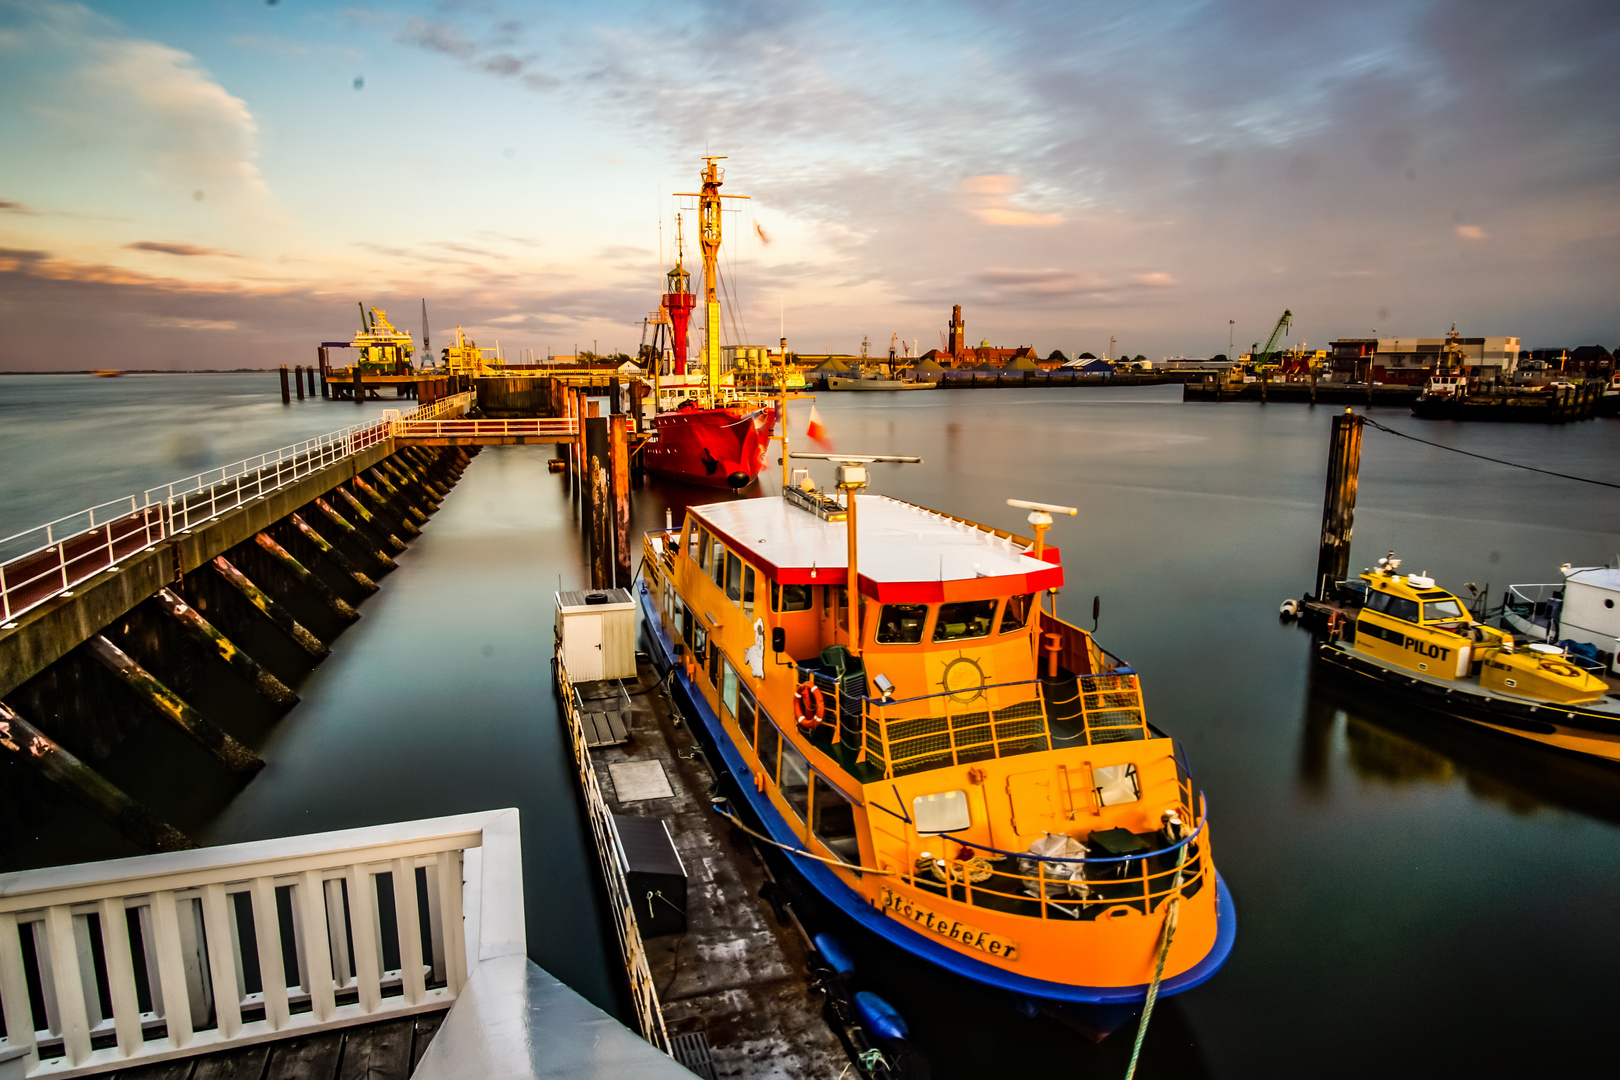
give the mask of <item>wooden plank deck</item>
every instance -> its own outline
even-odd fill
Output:
[[[810,990],[807,972],[809,946],[794,928],[777,924],[769,903],[759,897],[768,875],[752,840],[713,811],[709,798],[716,780],[694,734],[684,723],[676,728],[656,672],[642,659],[639,685],[625,685],[629,703],[616,682],[579,683],[588,733],[610,711],[620,711],[628,741],[594,748],[590,754],[596,778],[611,813],[664,819],[688,874],[686,932],[646,939],[645,948],[672,1043],[684,1051],[678,1059],[695,1073],[726,1077],[828,1078],[856,1074],[839,1040],[821,1017],[821,998]],[[614,763],[659,761],[673,789],[672,796],[621,801],[608,766]]]
[[[442,1023],[446,1009],[414,1016],[227,1050],[103,1074],[121,1080],[406,1080]]]

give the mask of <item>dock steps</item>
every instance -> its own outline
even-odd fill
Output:
[[[621,708],[599,712],[582,712],[580,718],[584,731],[587,746],[591,748],[619,745],[629,742],[629,737],[625,713]]]

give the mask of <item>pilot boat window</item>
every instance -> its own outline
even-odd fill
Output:
[[[984,637],[989,635],[996,608],[997,600],[987,600],[941,604],[933,636],[934,642],[940,642]]]
[[[927,614],[927,604],[884,604],[880,610],[875,640],[882,644],[916,644],[921,642]]]
[[[703,530],[694,527],[691,544],[691,553],[693,558],[704,571],[709,570],[710,542],[708,534]]]
[[[817,775],[814,781],[811,828],[814,835],[836,856],[846,863],[859,864],[860,853],[853,805],[836,786]]]
[[[742,597],[742,609],[746,617],[752,619],[754,615],[756,579],[756,573],[751,565],[743,568]]]
[[[1419,606],[1417,602],[1375,590],[1369,593],[1366,606],[1372,610],[1390,615],[1395,618],[1413,622],[1419,621]]]
[[[1097,767],[1093,770],[1094,785],[1100,806],[1111,806],[1135,801],[1140,798],[1140,788],[1136,764],[1123,764]]]
[[[735,714],[740,729],[747,743],[753,747],[755,740],[756,701],[746,688],[739,688],[739,709]]]
[[[724,587],[724,579],[726,556],[726,550],[724,544],[719,539],[711,539],[712,553],[709,569],[712,579],[717,586]]]
[[[758,728],[758,741],[757,750],[763,771],[774,780],[777,775],[777,758],[781,740],[780,733],[763,710],[760,710]]]
[[[811,586],[803,584],[783,584],[773,581],[771,586],[773,610],[779,612],[809,611],[812,606]]]
[[[958,831],[971,826],[971,816],[965,791],[956,790],[941,793],[919,796],[913,799],[912,812],[918,834],[933,834]]]
[[[1027,621],[1032,607],[1033,593],[1009,597],[1004,608],[1000,624],[1000,633],[1004,634],[1022,629]]]
[[[735,604],[740,603],[742,592],[742,566],[740,558],[735,554],[727,552],[725,556],[725,589],[727,597]]]
[[[785,800],[802,821],[808,819],[809,785],[810,771],[806,759],[791,742],[784,741],[781,750],[781,765],[779,788]]]
[[[1465,614],[1459,601],[1453,598],[1447,598],[1442,600],[1426,601],[1423,605],[1423,621],[1440,621],[1455,620],[1464,618]]]
[[[738,699],[739,681],[737,673],[729,661],[721,659],[722,677],[721,692],[723,704],[731,713],[733,717],[738,717]]]

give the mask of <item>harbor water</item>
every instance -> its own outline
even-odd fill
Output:
[[[1209,805],[1213,853],[1237,903],[1238,938],[1229,962],[1208,984],[1158,1004],[1138,1076],[1169,1077],[1500,1075],[1608,1060],[1620,962],[1620,772],[1370,701],[1311,669],[1307,634],[1277,620],[1278,604],[1311,586],[1331,409],[1289,404],[1182,404],[1179,386],[819,396],[818,409],[838,450],[920,455],[924,464],[874,466],[871,490],[1019,532],[1025,527],[1007,497],[1079,506],[1050,533],[1067,569],[1058,613],[1087,629],[1098,596],[1100,641],[1140,670],[1150,721],[1182,740]],[[211,844],[508,806],[521,808],[530,956],[600,1005],[617,1011],[618,956],[603,916],[551,686],[552,592],[584,581],[576,509],[544,446],[486,448],[300,692],[304,700],[257,741],[269,766],[241,790],[190,803],[174,824]],[[0,379],[0,536],[142,488],[368,418],[397,403],[279,402],[273,374],[135,377],[17,376]],[[1620,554],[1620,502],[1614,490],[1506,467],[1367,430],[1352,559],[1356,570],[1390,550],[1450,590],[1557,580],[1559,564],[1596,565]],[[854,942],[864,979],[900,1008],[938,1077],[1124,1075],[1132,1028],[1096,1045],[1069,1026],[949,979],[870,942]],[[1620,421],[1600,420],[1557,427],[1423,422],[1392,408],[1370,414],[1400,432],[1544,469],[1620,483]],[[129,853],[85,818],[82,835],[52,833],[82,820],[66,811],[3,851],[6,868]],[[636,493],[634,532],[663,525],[664,510],[731,496],[650,481]],[[193,781],[154,762],[153,788]],[[796,450],[808,409],[792,407]]]

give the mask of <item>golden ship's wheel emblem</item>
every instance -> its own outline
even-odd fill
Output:
[[[950,700],[960,704],[968,704],[983,696],[983,689],[987,682],[985,674],[977,661],[971,658],[959,655],[945,665],[940,682],[941,689],[949,694]]]

